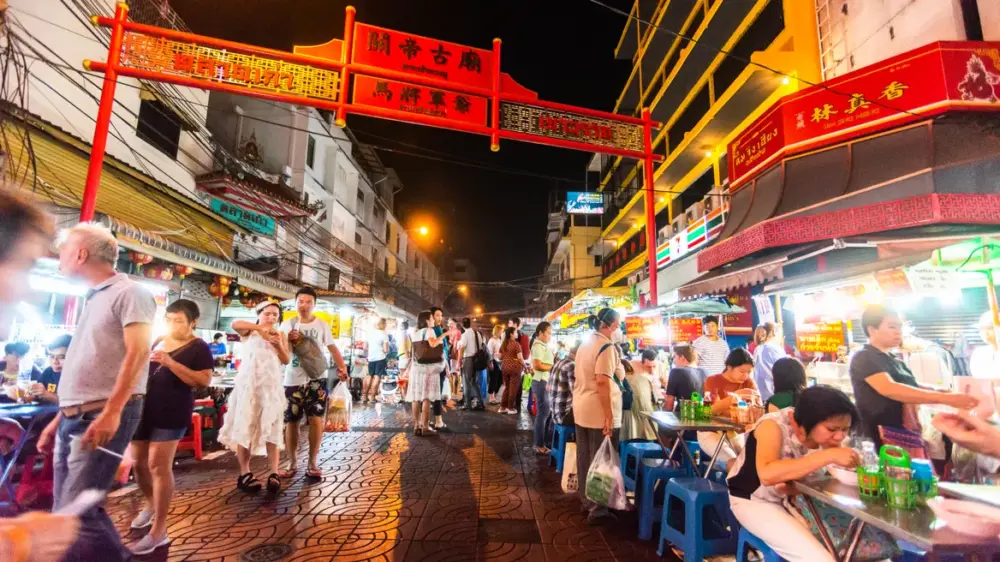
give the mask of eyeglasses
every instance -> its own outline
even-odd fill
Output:
[[[66,356],[65,354],[50,354],[49,356],[50,360],[57,360],[61,361],[65,360]]]

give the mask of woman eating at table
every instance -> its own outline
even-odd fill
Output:
[[[705,397],[710,396],[713,400],[711,415],[728,418],[730,406],[742,398],[748,404],[757,398],[757,388],[752,376],[754,362],[748,351],[742,348],[732,349],[726,359],[724,372],[706,378],[703,387]],[[721,432],[698,431],[698,444],[707,460],[715,453],[723,436]],[[727,463],[734,459],[743,447],[743,436],[731,433],[728,437],[729,444],[724,444],[717,457],[718,462]]]
[[[149,533],[131,549],[135,555],[148,554],[171,541],[167,535],[167,514],[174,489],[173,463],[179,440],[184,437],[190,424],[194,405],[193,388],[207,388],[213,372],[214,360],[208,344],[194,334],[194,330],[200,315],[199,307],[192,300],[180,299],[166,306],[165,318],[168,332],[151,354],[146,394],[149,398],[145,404],[140,422],[131,442],[136,480],[147,505],[130,524],[134,530],[149,528]]]
[[[812,533],[808,526],[787,509],[783,503],[789,491],[787,484],[807,476],[831,464],[853,470],[860,462],[858,452],[841,445],[860,415],[845,393],[831,387],[817,386],[801,391],[796,406],[763,416],[746,436],[746,445],[729,472],[728,481],[732,513],[742,526],[762,540],[788,562],[814,562],[833,561],[834,557]]]

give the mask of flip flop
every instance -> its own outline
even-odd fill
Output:
[[[290,469],[277,473],[277,474],[279,478],[285,479],[293,477],[297,472],[297,469]]]
[[[319,479],[323,477],[322,471],[318,469],[310,469],[306,471],[306,476],[310,478]]]

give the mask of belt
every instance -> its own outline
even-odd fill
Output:
[[[103,399],[76,405],[59,408],[63,417],[73,417],[92,412],[104,408],[107,402],[107,399]],[[131,402],[143,398],[144,394],[134,394],[129,397],[128,402]]]

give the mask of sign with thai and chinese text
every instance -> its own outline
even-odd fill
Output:
[[[664,325],[662,316],[657,315],[655,316],[628,316],[625,318],[626,330],[626,336],[631,339],[643,339],[645,344],[667,345],[670,334]]]
[[[636,124],[626,123],[537,107],[531,105],[509,102],[500,102],[500,129],[518,132],[540,137],[552,138],[577,142],[593,145],[640,152],[644,151],[643,142],[643,126]]]
[[[271,237],[275,236],[275,220],[268,216],[245,208],[230,202],[212,197],[210,200],[210,207],[213,212],[253,232]]]
[[[893,127],[950,110],[1000,110],[1000,43],[939,42],[893,57],[784,97],[733,140],[728,146],[730,186],[736,190],[751,174],[761,171],[782,155],[790,155]]]
[[[796,346],[799,352],[806,353],[835,353],[838,348],[845,345],[843,322],[816,322],[814,323],[800,323],[796,325]]]
[[[126,31],[124,38],[120,64],[124,67],[170,75],[176,75],[244,87],[248,89],[270,91],[288,95],[337,101],[340,87],[340,76],[338,72],[300,64],[285,62],[276,58],[268,58],[228,51]]]
[[[395,81],[356,75],[354,83],[352,104],[383,108],[413,113],[417,113],[440,118],[485,126],[487,119],[488,104],[485,98]]]
[[[355,23],[352,63],[411,74],[420,75],[473,87],[488,89],[492,87],[493,52],[489,50],[479,49],[361,23]]]

